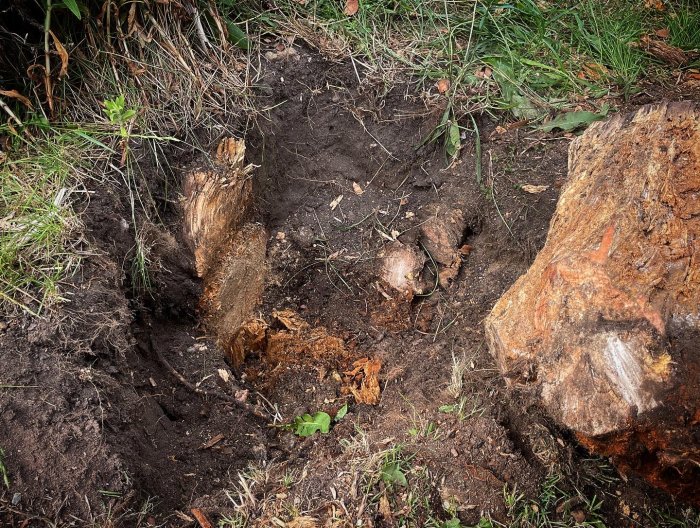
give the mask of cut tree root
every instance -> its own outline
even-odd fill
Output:
[[[257,406],[250,404],[224,393],[208,391],[200,388],[191,383],[170,364],[153,342],[153,337],[149,338],[150,348],[155,354],[160,363],[167,369],[169,373],[191,392],[204,397],[218,398],[233,404],[242,410],[246,412],[262,419],[268,420],[269,417]]]

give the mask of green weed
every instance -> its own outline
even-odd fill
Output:
[[[301,437],[307,437],[319,432],[323,434],[329,433],[332,422],[337,422],[344,418],[348,410],[348,405],[344,404],[338,411],[333,419],[328,413],[321,411],[317,412],[313,415],[307,413],[296,417],[292,423],[284,427],[291,429],[297,435]]]
[[[128,134],[127,126],[129,125],[137,113],[136,109],[126,107],[125,98],[123,94],[111,99],[107,99],[103,101],[104,111],[108,119],[111,124],[119,126],[121,138],[127,138]]]
[[[477,401],[471,401],[466,397],[462,396],[456,403],[443,405],[438,408],[440,412],[451,414],[452,413],[456,415],[461,422],[473,416],[481,416],[485,411],[484,407]]]

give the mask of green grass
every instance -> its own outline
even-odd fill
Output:
[[[669,31],[669,43],[685,50],[693,50],[700,51],[700,7],[695,0],[685,0],[680,5],[671,7],[668,11],[666,18],[666,24]]]
[[[232,16],[271,31],[296,31],[309,40],[315,36],[302,30],[304,26],[328,37],[325,41],[327,47],[347,45],[366,68],[366,75],[382,80],[387,86],[407,72],[414,82],[427,83],[446,77],[452,81],[449,94],[461,109],[499,106],[527,112],[529,108],[539,111],[565,106],[571,96],[585,92],[597,97],[628,86],[639,78],[648,59],[640,50],[631,45],[649,28],[647,20],[651,15],[635,0],[619,0],[612,2],[539,2],[532,0],[469,2],[402,0],[395,2],[372,0],[361,2],[359,12],[351,18],[342,14],[343,3],[330,0],[311,0],[304,5],[293,0],[277,0],[277,10],[263,14],[238,6]],[[578,74],[584,62],[597,63],[610,70],[610,76],[598,79],[581,79]],[[485,63],[495,69],[493,78],[484,80],[476,73]],[[686,11],[675,19],[690,32],[685,20],[696,15]],[[514,94],[529,101],[527,105]]]
[[[78,265],[80,250],[73,235],[80,230],[81,224],[72,206],[73,194],[83,192],[80,182],[86,176],[85,170],[88,165],[85,160],[94,143],[84,130],[62,131],[44,131],[40,129],[36,141],[22,142],[15,135],[15,144],[0,167],[0,221],[2,225],[0,232],[0,304],[18,306],[31,313],[37,314],[45,307],[61,299],[60,282]]]
[[[4,450],[0,447],[0,479],[5,488],[9,489],[10,485],[9,474],[4,464]]]
[[[618,12],[613,12],[590,0],[582,4],[582,11],[574,13],[576,25],[572,34],[583,56],[591,57],[596,63],[605,67],[606,72],[603,76],[621,88],[626,95],[630,93],[636,83],[648,67],[650,60],[635,44],[647,29],[644,19],[644,12],[632,6],[625,6]]]
[[[566,491],[562,484],[563,478],[557,475],[553,475],[548,477],[541,486],[538,497],[534,500],[529,500],[515,490],[504,490],[504,499],[508,511],[509,523],[505,525],[493,522],[493,526],[501,526],[509,528],[527,528],[574,527],[607,528],[602,516],[602,507],[603,501],[594,496],[590,498],[576,490],[572,493]]]
[[[672,513],[668,511],[658,510],[653,510],[646,512],[645,518],[642,520],[642,524],[651,528],[697,528],[700,524],[700,513],[692,508],[687,508],[677,513]]]

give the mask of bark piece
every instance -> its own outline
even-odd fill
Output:
[[[592,126],[569,146],[569,179],[563,188],[545,245],[530,268],[497,303],[485,323],[489,347],[509,385],[535,388],[544,406],[559,423],[575,431],[583,444],[599,453],[612,456],[620,468],[637,470],[653,484],[700,504],[700,364],[700,111],[700,104],[671,103],[645,107],[632,114],[618,116]]]
[[[651,55],[659,60],[668,64],[675,68],[679,67],[688,62],[690,59],[695,57],[695,55],[675,46],[670,45],[660,40],[651,38],[650,36],[643,36],[640,41],[645,50]]]
[[[439,283],[444,289],[457,275],[462,264],[460,247],[467,225],[464,214],[460,209],[431,204],[425,208],[427,218],[420,227],[420,242],[438,266]]]

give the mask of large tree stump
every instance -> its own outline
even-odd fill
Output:
[[[535,389],[547,411],[562,425],[573,430],[583,444],[596,453],[612,456],[620,469],[637,471],[652,483],[698,505],[700,495],[700,105],[684,102],[645,107],[634,113],[594,124],[571,144],[569,152],[569,178],[562,191],[545,245],[530,268],[497,303],[485,323],[489,346],[509,386]]]

